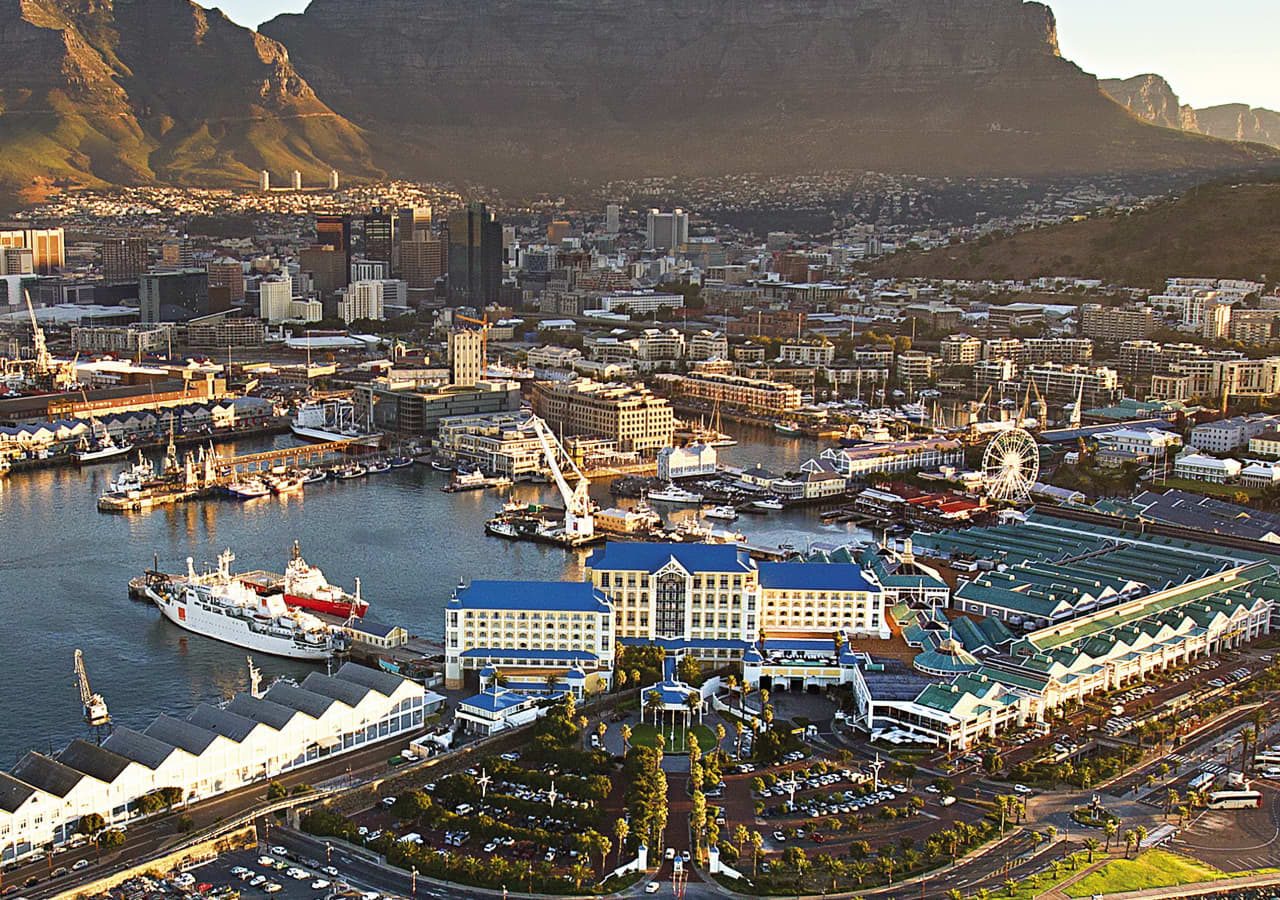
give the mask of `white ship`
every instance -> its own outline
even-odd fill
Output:
[[[356,420],[354,406],[349,400],[323,400],[304,403],[291,423],[291,431],[297,436],[306,440],[322,442],[357,440],[362,443],[377,444],[382,436],[369,428],[363,428]]]
[[[77,464],[83,465],[101,462],[129,454],[133,448],[131,444],[127,443],[117,444],[106,428],[96,418],[91,420],[95,432],[93,440],[82,439],[80,447],[71,454]]]
[[[701,504],[703,500],[703,495],[686,490],[670,482],[666,487],[658,491],[652,491],[647,494],[648,500],[676,504],[688,504],[692,505]]]
[[[739,513],[734,506],[717,506],[705,511],[703,514],[707,519],[715,519],[725,521],[734,521],[738,519]]]
[[[235,555],[228,550],[219,555],[217,571],[197,575],[189,557],[187,578],[146,585],[145,594],[169,621],[188,631],[251,650],[287,658],[322,661],[348,649],[349,639],[341,628],[329,625],[313,615],[289,607],[281,594],[260,595],[230,574],[230,567]]]

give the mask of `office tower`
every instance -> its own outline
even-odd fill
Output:
[[[364,237],[364,254],[367,259],[384,261],[389,264],[393,262],[397,220],[390,212],[386,212],[380,207],[375,207],[371,212],[363,217]]]
[[[34,253],[27,247],[7,247],[0,250],[0,276],[12,276],[31,275],[35,274]]]
[[[328,189],[335,192],[339,190],[339,172],[335,169],[330,171],[328,182]]]
[[[269,171],[263,169],[259,174],[259,190],[263,192],[269,192],[271,189],[271,177]]]
[[[429,233],[432,221],[432,209],[430,205],[418,207],[402,207],[398,212],[397,239],[401,244],[412,241],[417,240],[419,233]]]
[[[676,209],[669,213],[664,213],[656,209],[650,209],[648,215],[647,222],[646,247],[651,250],[672,250],[688,242],[688,214],[681,209]]]
[[[182,269],[174,271],[145,273],[140,276],[139,295],[141,322],[146,323],[183,321],[209,314],[208,273],[203,269]]]
[[[617,204],[608,204],[606,207],[606,233],[611,234],[618,234],[620,230],[620,206]]]
[[[455,212],[449,216],[449,252],[448,256],[449,302],[451,306],[472,306],[480,308],[496,300],[501,281],[503,248],[503,231],[501,223],[495,220],[483,203],[472,203],[463,209]]]
[[[170,267],[191,267],[194,263],[194,250],[190,241],[186,239],[175,239],[166,241],[162,244],[162,265]]]
[[[348,325],[357,320],[365,319],[380,320],[384,319],[384,284],[380,281],[363,281],[349,285],[340,299],[338,306],[338,315]]]
[[[229,257],[222,257],[208,263],[207,268],[210,288],[220,287],[228,289],[228,300],[232,303],[242,302],[245,298],[245,284],[243,267],[240,261]]]
[[[444,273],[444,263],[442,258],[444,250],[444,241],[427,236],[420,231],[418,238],[412,241],[405,239],[400,246],[400,273],[411,289],[432,289],[437,281]]]
[[[259,317],[270,324],[276,324],[290,318],[292,314],[293,287],[291,279],[278,276],[274,276],[261,281],[259,289]]]
[[[297,170],[293,170],[291,177],[291,186],[294,191],[300,191],[302,188],[302,174]]]
[[[316,215],[316,245],[328,245],[343,254],[342,279],[332,290],[346,285],[352,258],[352,219],[350,215]]]
[[[46,275],[52,274],[65,265],[64,233],[62,228],[31,229],[0,231],[0,248],[26,248],[32,251],[34,268],[37,274]]]
[[[350,268],[346,261],[346,256],[342,251],[327,244],[319,244],[302,250],[299,256],[299,263],[302,271],[310,274],[316,291],[326,298],[350,282]]]
[[[449,333],[448,344],[448,352],[451,371],[451,383],[456,386],[472,387],[482,379],[484,363],[483,357],[484,339],[483,332],[476,330],[454,330]]]
[[[546,235],[547,243],[551,245],[556,245],[571,235],[571,222],[564,220],[554,220],[548,226]]]
[[[350,277],[351,282],[388,279],[391,275],[390,264],[384,260],[370,259],[371,260],[362,259],[352,262]]]
[[[145,239],[138,237],[106,238],[101,245],[103,279],[109,282],[135,279],[148,268],[148,247]]]

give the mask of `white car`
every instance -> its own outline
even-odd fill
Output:
[[[88,867],[91,864],[89,860],[85,859],[80,859],[71,866],[71,871],[78,871]]]
[[[674,848],[670,847],[667,847],[664,856],[667,861],[674,860],[676,852]]]
[[[271,894],[279,892],[283,890],[283,886],[281,884],[274,882],[270,882],[262,886],[262,890],[266,893]]]
[[[1014,784],[1013,789],[1016,793],[1023,794],[1028,794],[1032,793],[1032,789],[1022,784]]]
[[[660,889],[660,885],[657,881],[647,883],[643,893],[650,894],[654,894],[658,893]]]

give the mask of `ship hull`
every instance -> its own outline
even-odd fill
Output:
[[[132,449],[132,445],[123,445],[99,450],[78,452],[73,454],[75,461],[78,465],[89,465],[103,462],[129,454]]]
[[[282,595],[288,606],[346,619],[351,617],[362,618],[368,610],[368,604],[362,601],[331,601],[286,592]],[[260,595],[277,592],[280,588],[254,581],[244,580],[243,583]]]
[[[291,432],[296,436],[304,440],[317,443],[323,443],[345,441],[373,446],[379,445],[381,440],[381,434],[369,434],[353,435],[311,427],[299,425],[295,422],[290,425]]]
[[[177,599],[163,597],[149,588],[145,591],[147,596],[167,620],[186,631],[242,648],[280,657],[312,661],[324,661],[333,654],[329,648],[302,647],[290,640],[257,633],[249,629],[245,621],[228,616],[214,616],[204,612],[200,608]]]

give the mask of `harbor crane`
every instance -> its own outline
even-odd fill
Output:
[[[589,480],[572,459],[551,431],[544,420],[537,416],[531,416],[530,422],[540,442],[547,465],[559,490],[565,505],[564,534],[569,540],[588,539],[594,537],[594,522],[592,502],[589,495]],[[561,453],[577,479],[576,485],[570,488],[559,461]]]
[[[98,731],[100,736],[103,728],[110,725],[111,720],[105,700],[101,695],[92,691],[82,652],[78,647],[74,653],[74,670],[78,685],[83,711],[84,722]]]

